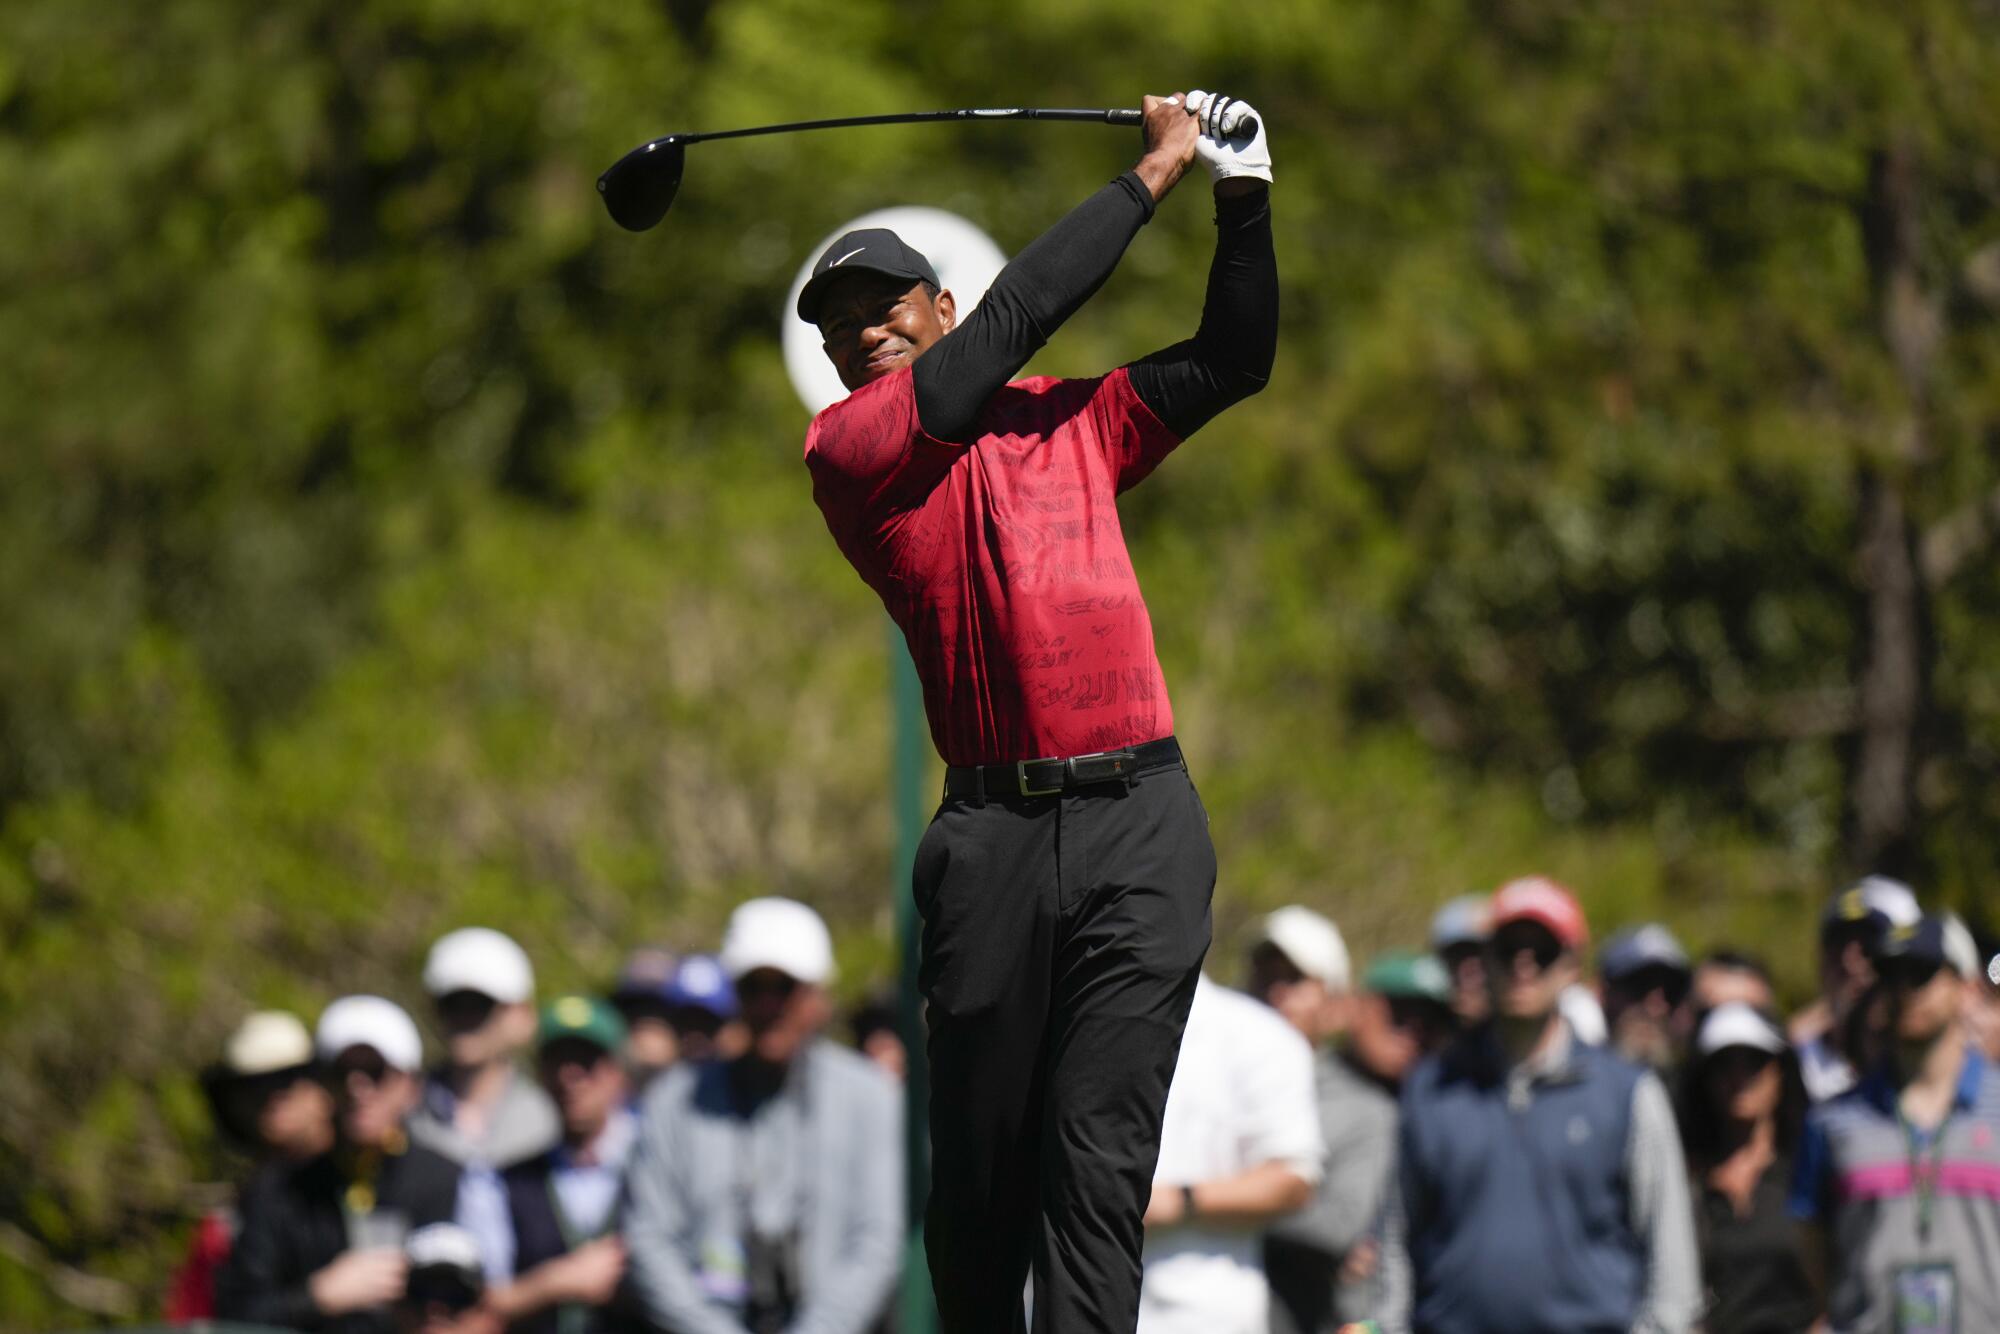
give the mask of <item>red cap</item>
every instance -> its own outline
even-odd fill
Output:
[[[1496,932],[1510,922],[1526,920],[1535,922],[1549,929],[1568,950],[1578,951],[1588,942],[1589,932],[1583,911],[1571,891],[1552,879],[1537,875],[1523,877],[1507,882],[1496,891],[1491,902],[1491,929]]]

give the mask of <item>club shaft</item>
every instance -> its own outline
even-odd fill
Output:
[[[671,138],[686,144],[706,141],[801,131],[885,124],[949,121],[1042,119],[1047,120],[1096,122],[1118,125],[1140,125],[1143,113],[1132,109],[1014,108],[968,108],[959,109],[812,120],[720,131],[677,134]]]

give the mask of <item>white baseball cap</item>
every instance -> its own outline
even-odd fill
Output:
[[[1261,924],[1258,942],[1274,945],[1301,973],[1320,981],[1331,991],[1347,991],[1351,984],[1351,966],[1349,952],[1336,925],[1324,915],[1299,905],[1288,905],[1269,914]]]
[[[1981,976],[1979,950],[1967,925],[1955,912],[1942,912],[1942,950],[1947,964],[1963,978],[1976,979]]]
[[[365,1046],[377,1052],[392,1068],[415,1073],[422,1067],[422,1043],[414,1021],[400,1006],[380,996],[352,995],[333,1001],[320,1016],[314,1042],[322,1060],[333,1061],[354,1047]]]
[[[1784,1037],[1775,1024],[1748,1004],[1741,1002],[1728,1002],[1718,1006],[1706,1016],[1697,1032],[1695,1043],[1698,1054],[1706,1056],[1729,1047],[1746,1047],[1772,1054],[1782,1053],[1787,1045]]]
[[[483,1275],[482,1254],[477,1237],[468,1229],[456,1222],[437,1222],[420,1227],[410,1232],[404,1243],[405,1255],[412,1269],[439,1268],[455,1269],[470,1275]]]
[[[728,923],[718,958],[732,982],[759,968],[772,968],[804,984],[825,985],[835,974],[831,937],[820,915],[804,903],[780,897],[764,897],[746,901],[734,910]]]
[[[430,950],[423,973],[424,988],[434,998],[461,991],[473,991],[506,1005],[531,1001],[535,991],[532,966],[524,950],[513,939],[491,928],[469,927],[448,933],[437,941]]]
[[[300,1019],[284,1011],[261,1011],[250,1014],[228,1038],[224,1048],[223,1067],[230,1075],[252,1077],[310,1065],[314,1056],[313,1040]]]

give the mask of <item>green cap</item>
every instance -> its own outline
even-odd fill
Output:
[[[544,1046],[565,1038],[583,1039],[613,1053],[621,1050],[627,1035],[626,1025],[616,1010],[605,1001],[585,995],[566,995],[549,1002],[541,1010],[537,1045]]]
[[[1451,980],[1441,961],[1434,954],[1408,950],[1388,952],[1376,958],[1365,971],[1362,981],[1363,990],[1393,998],[1416,998],[1449,1005],[1452,994]]]

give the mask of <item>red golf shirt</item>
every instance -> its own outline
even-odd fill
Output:
[[[1144,478],[1179,441],[1139,398],[1123,368],[1099,379],[1032,378],[1010,382],[989,398],[970,446],[940,441],[921,430],[909,370],[868,384],[814,418],[804,448],[817,502],[841,551],[878,595],[906,638],[922,685],[934,743],[948,764],[963,765],[1070,756],[1135,745],[1171,734],[1173,719],[1147,612],[1125,546],[1114,497]]]

